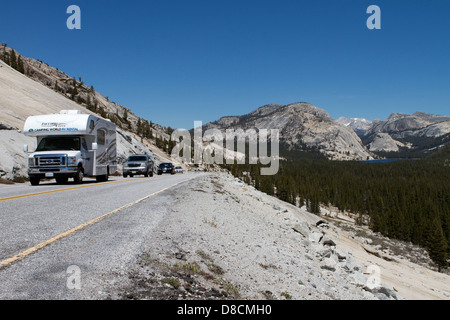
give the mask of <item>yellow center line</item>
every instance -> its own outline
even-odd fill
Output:
[[[47,240],[12,257],[4,260],[0,262],[0,269],[25,258],[35,252],[53,243],[79,231],[104,219],[114,214],[124,210],[145,200],[156,195],[173,187],[184,182],[194,179],[193,177],[181,181],[146,196],[140,199],[127,204],[121,207],[103,215],[93,219],[89,221],[71,229],[53,237]]]
[[[111,182],[98,183],[90,185],[79,186],[75,187],[61,189],[48,191],[41,192],[29,194],[14,196],[4,198],[0,198],[0,202],[17,199],[48,194],[61,192],[74,190],[92,187],[104,185],[109,184],[124,182],[141,180],[145,180],[143,179],[127,179],[129,180],[109,181]]]

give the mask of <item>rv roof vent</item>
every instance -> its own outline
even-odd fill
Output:
[[[78,114],[82,114],[81,110],[64,110],[60,111],[60,114],[67,114],[71,115]]]

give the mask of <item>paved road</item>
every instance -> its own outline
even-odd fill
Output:
[[[111,280],[111,272],[124,273],[140,251],[140,247],[147,241],[151,241],[151,232],[169,209],[176,189],[188,185],[188,181],[203,174],[168,175],[145,178],[124,179],[120,177],[112,177],[105,184],[87,180],[81,185],[70,184],[60,185],[49,182],[33,187],[27,184],[10,186],[0,185],[0,299],[90,299],[105,298],[101,287],[106,286],[104,274],[108,273]]]

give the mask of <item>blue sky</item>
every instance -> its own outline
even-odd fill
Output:
[[[289,0],[170,0],[124,1],[106,0],[84,1],[78,0],[26,1],[2,2],[0,24],[0,42],[5,42],[25,56],[41,60],[83,81],[114,101],[129,108],[139,116],[165,126],[177,128],[192,128],[195,120],[209,122],[226,115],[242,115],[268,103],[287,104],[303,100],[326,110],[334,119],[340,116],[386,119],[392,112],[412,113],[418,111],[450,115],[450,0],[319,0],[311,1]],[[81,7],[81,30],[68,30],[66,9],[71,3]],[[368,5],[377,4],[381,10],[381,30],[369,30],[366,26]]]

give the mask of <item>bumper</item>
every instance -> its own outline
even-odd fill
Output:
[[[38,178],[42,179],[47,178],[51,178],[68,177],[68,178],[76,176],[78,167],[62,167],[60,168],[44,168],[46,169],[38,168],[31,168],[28,170],[28,174],[30,178]]]
[[[148,170],[146,169],[148,168],[137,167],[139,168],[123,168],[123,174],[129,175],[131,174],[136,175],[142,174],[146,174]]]
[[[175,171],[167,170],[158,170],[158,173],[159,175],[164,174],[175,174]]]

